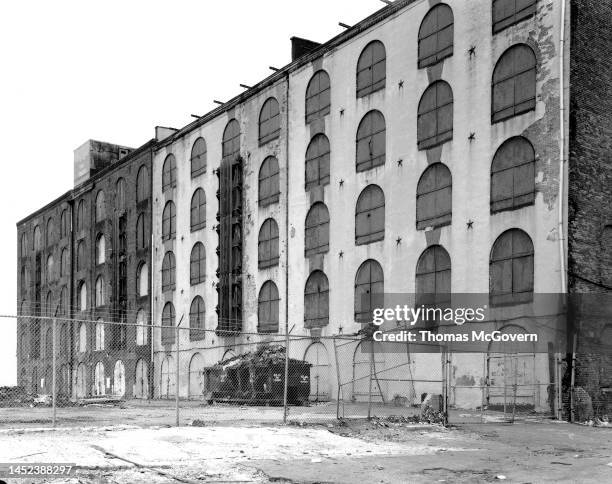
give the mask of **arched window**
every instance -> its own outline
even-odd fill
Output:
[[[438,4],[429,10],[422,22],[419,30],[418,39],[418,67],[421,68],[433,65],[450,56],[453,54],[453,44],[454,26],[453,13],[450,7],[445,4]]]
[[[104,193],[101,189],[97,194],[95,204],[96,202],[95,209],[95,222],[98,223],[104,221],[106,218],[106,214],[105,197]]]
[[[260,146],[269,142],[279,137],[280,133],[280,114],[278,101],[274,98],[268,98],[265,102],[260,112],[259,121],[259,142]]]
[[[20,287],[22,295],[26,292],[29,284],[28,278],[28,274],[27,265],[23,265],[21,268],[21,276],[20,281],[21,285]]]
[[[329,213],[325,204],[321,202],[316,202],[310,209],[306,217],[305,224],[305,255],[309,256],[317,254],[325,253],[329,251],[329,235],[330,231],[329,224]]]
[[[307,87],[306,94],[306,123],[322,118],[330,113],[330,78],[326,71],[322,70],[318,70],[311,78]]]
[[[148,323],[146,314],[143,309],[139,309],[136,316],[136,345],[142,346],[147,344],[148,337],[147,336],[147,331],[148,333],[147,327]]]
[[[493,10],[493,33],[497,33],[506,28],[534,15],[536,11],[536,0],[493,0],[492,8]]]
[[[190,259],[190,284],[195,285],[201,283],[205,281],[205,272],[206,258],[204,245],[200,242],[197,242],[193,247],[191,252]]]
[[[46,269],[47,269],[46,273],[47,279],[47,284],[54,280],[54,259],[52,255],[47,256],[47,265]]]
[[[313,187],[328,185],[330,182],[330,146],[328,138],[325,134],[318,134],[313,137],[308,146],[305,159],[305,189],[308,190]]]
[[[138,217],[136,225],[136,249],[143,249],[147,247],[148,243],[148,239],[146,230],[145,225],[145,214],[141,213]]]
[[[54,309],[55,309],[53,305],[53,296],[51,291],[48,291],[45,300],[45,315],[48,316],[54,316]]]
[[[60,263],[60,277],[64,277],[68,276],[69,270],[68,251],[65,247],[61,252]]]
[[[148,177],[148,171],[147,167],[143,165],[139,169],[137,176],[136,197],[137,203],[143,202],[149,198],[150,185]]]
[[[58,313],[63,316],[67,316],[68,314],[68,308],[69,304],[68,297],[68,292],[66,287],[62,287],[61,292],[60,290],[59,308]]]
[[[166,158],[163,165],[162,172],[162,191],[164,192],[176,187],[176,160],[173,154],[169,154]]]
[[[34,227],[33,236],[33,248],[35,252],[39,252],[41,249],[41,231],[39,226],[38,225]]]
[[[101,318],[96,322],[95,329],[95,351],[101,351],[105,349],[105,324]]]
[[[385,164],[386,152],[386,130],[385,119],[383,115],[380,111],[373,110],[367,113],[362,119],[357,130],[356,143],[356,168],[357,172],[364,171]]]
[[[360,322],[369,322],[372,318],[372,311],[377,307],[383,307],[384,281],[383,269],[377,261],[370,259],[361,264],[357,272],[355,280],[355,321]]]
[[[268,218],[262,225],[259,233],[258,242],[258,265],[259,269],[262,269],[278,265],[279,259],[279,232],[277,222],[272,218]]]
[[[80,200],[77,206],[76,229],[77,231],[81,231],[85,229],[85,202],[84,200]]]
[[[86,352],[87,348],[87,330],[86,325],[85,323],[81,323],[79,327],[78,342],[78,349],[80,353],[82,353]]]
[[[170,291],[175,289],[175,274],[176,268],[175,257],[172,251],[168,251],[164,256],[162,263],[162,292]]]
[[[207,164],[207,146],[203,137],[197,138],[192,147],[191,156],[191,177],[194,178],[201,174],[206,172]]]
[[[441,163],[434,163],[427,168],[422,174],[417,186],[417,194],[416,213],[417,229],[421,230],[431,227],[440,227],[450,224],[452,219],[452,179],[450,171],[447,166]]]
[[[513,304],[531,301],[533,297],[534,281],[534,253],[532,240],[525,232],[519,229],[510,229],[499,236],[492,247],[490,263],[490,295],[492,304]]]
[[[172,302],[167,302],[164,307],[162,313],[162,331],[161,336],[162,344],[173,344],[175,341],[175,311]]]
[[[27,235],[25,232],[21,234],[20,245],[20,256],[22,257],[26,257],[28,252],[27,247]]]
[[[304,294],[304,327],[307,329],[327,326],[329,323],[329,285],[327,276],[321,270],[316,270],[311,273],[306,282]]]
[[[444,81],[436,81],[427,88],[421,97],[418,108],[417,133],[418,148],[421,150],[434,147],[452,139],[453,137],[453,94],[450,85]]]
[[[536,103],[536,57],[532,49],[527,44],[520,44],[511,47],[502,54],[495,67],[492,80],[492,124],[535,109]]]
[[[49,218],[47,221],[46,228],[46,244],[47,246],[51,245],[54,241],[54,231],[53,218]]]
[[[162,218],[162,240],[169,240],[175,238],[176,232],[176,210],[175,205],[173,201],[168,201],[165,206],[163,211]]]
[[[441,245],[433,245],[426,249],[421,255],[417,263],[416,274],[416,287],[417,305],[428,304],[439,306],[450,302],[451,288],[451,261],[448,253]]]
[[[124,178],[118,178],[116,185],[116,206],[119,213],[125,211],[126,193],[126,183]]]
[[[514,137],[504,142],[497,151],[493,159],[491,167],[491,213],[507,210],[511,210],[533,204],[535,200],[535,151],[530,142],[525,137]]]
[[[196,231],[205,227],[206,225],[206,199],[204,190],[202,188],[198,188],[194,193],[191,200],[191,207],[190,218],[191,232]]]
[[[360,55],[357,65],[357,98],[362,97],[385,88],[386,80],[386,54],[384,45],[379,41],[371,41],[364,49]]]
[[[384,239],[385,225],[385,198],[382,189],[376,185],[368,185],[361,193],[356,204],[355,225],[355,241],[356,245],[366,244]]]
[[[105,287],[104,280],[103,276],[98,276],[95,283],[95,306],[98,307],[104,306],[106,302],[105,299]]]
[[[148,295],[148,267],[146,262],[142,262],[138,268],[137,277],[137,288],[139,297],[143,297]]]
[[[96,241],[96,265],[100,265],[105,263],[105,238],[103,234],[99,234]]]
[[[191,303],[189,316],[190,326],[189,336],[191,341],[203,340],[205,336],[205,310],[204,301],[201,296],[196,296]]]
[[[267,334],[272,333],[278,333],[279,329],[279,295],[277,286],[274,282],[268,280],[263,285],[259,293],[258,302],[258,333],[263,333]]]
[[[228,123],[224,131],[222,145],[222,155],[223,159],[235,160],[240,154],[240,127],[236,119],[231,119]]]
[[[86,284],[83,280],[79,287],[79,307],[80,311],[85,311],[87,308],[87,289]]]
[[[278,202],[280,193],[279,182],[279,168],[278,161],[274,156],[269,156],[264,161],[261,166],[259,173],[259,206],[266,206],[276,202]]]
[[[70,230],[70,223],[68,215],[68,211],[69,210],[65,209],[61,212],[60,221],[60,238],[68,237],[67,236]]]
[[[85,249],[85,242],[82,240],[78,242],[77,247],[77,271],[80,271],[84,269],[86,265],[86,263],[85,256],[86,258]]]

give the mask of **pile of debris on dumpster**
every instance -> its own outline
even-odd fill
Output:
[[[285,348],[279,345],[264,345],[253,351],[223,360],[213,367],[206,370],[211,390],[208,401],[261,405],[280,405],[284,403],[285,380]],[[302,405],[308,402],[310,391],[310,364],[304,361],[290,358],[288,364],[287,401],[292,404]]]

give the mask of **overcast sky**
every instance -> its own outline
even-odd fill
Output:
[[[16,314],[16,222],[70,189],[73,183],[73,150],[89,138],[135,147],[153,137],[155,125],[181,127],[191,121],[190,114],[202,114],[214,108],[213,99],[226,100],[241,92],[240,83],[252,85],[270,74],[268,66],[281,67],[290,61],[290,37],[296,35],[322,43],[341,32],[338,22],[353,24],[384,6],[379,0],[235,0],[231,1],[191,0],[88,0],[2,1],[0,8],[0,133],[2,140],[2,189],[0,193],[0,250],[0,314]],[[0,322],[0,385],[14,384],[16,380],[15,320],[2,318]]]

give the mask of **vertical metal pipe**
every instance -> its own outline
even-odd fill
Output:
[[[56,335],[56,318],[54,317],[52,321],[52,425],[54,429],[56,425],[56,399],[57,395],[56,378],[56,373],[57,359],[56,352],[57,354]]]
[[[371,338],[370,345],[370,364],[369,381],[368,404],[368,415],[367,417],[369,421],[371,419],[372,405],[372,379],[373,375],[374,357],[374,342]]]
[[[285,190],[286,205],[285,208],[285,349],[284,395],[283,398],[283,422],[286,423],[288,410],[288,397],[289,357],[289,296],[289,185],[289,169],[290,165],[289,158],[290,110],[290,83],[289,72],[286,72],[286,115],[285,138],[285,179],[286,177]]]
[[[340,371],[339,368],[338,353],[336,341],[335,336],[332,341],[333,341],[335,361],[337,381],[337,419],[341,418],[339,413],[340,407],[341,385]]]
[[[179,360],[180,354],[180,331],[179,329],[183,319],[184,314],[180,319],[176,326],[176,360],[175,391],[175,407],[176,413],[175,424],[177,427],[180,426],[180,417],[179,394],[179,380],[180,376],[179,372],[180,366]],[[170,371],[170,369],[167,370]]]

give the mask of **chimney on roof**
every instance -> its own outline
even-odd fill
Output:
[[[291,37],[292,53],[292,61],[293,61],[311,52],[322,44],[316,42],[293,36],[295,37]]]

